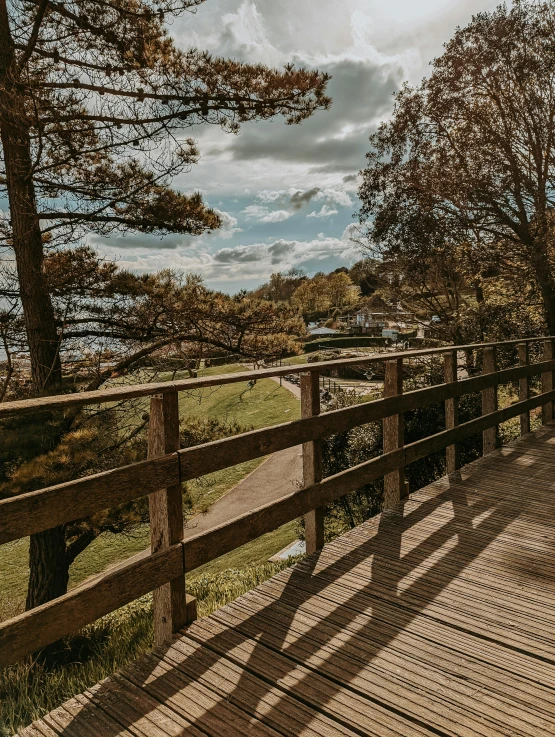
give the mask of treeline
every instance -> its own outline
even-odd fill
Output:
[[[252,297],[277,303],[284,302],[299,310],[305,318],[330,316],[336,312],[346,311],[363,303],[364,298],[374,294],[380,285],[379,264],[370,258],[359,260],[350,268],[340,267],[329,273],[318,272],[311,278],[301,269],[293,268],[285,272],[277,272],[272,274],[269,281],[250,293]]]

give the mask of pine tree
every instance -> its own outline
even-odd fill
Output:
[[[283,115],[288,124],[298,123],[331,102],[325,95],[327,75],[290,66],[280,70],[218,58],[194,49],[182,51],[168,33],[167,24],[180,15],[193,10],[205,0],[74,0],[66,3],[47,0],[0,0],[0,137],[4,159],[0,167],[0,186],[7,190],[10,212],[2,227],[3,244],[14,250],[34,386],[40,392],[61,384],[60,331],[44,275],[44,250],[71,245],[90,232],[104,234],[130,230],[161,234],[168,232],[198,234],[219,227],[219,215],[205,205],[198,193],[187,196],[170,188],[172,178],[193,166],[199,154],[192,139],[178,140],[192,124],[212,123],[235,133],[243,122]]]
[[[61,343],[63,336],[63,316],[56,313],[45,270],[45,254],[76,247],[86,235],[131,231],[156,234],[175,233],[200,234],[220,226],[219,214],[205,205],[199,193],[185,195],[171,188],[172,178],[194,165],[199,155],[193,140],[183,139],[183,130],[200,123],[217,124],[234,133],[243,122],[282,116],[289,125],[301,122],[319,108],[327,108],[331,101],[325,96],[326,74],[287,66],[282,70],[217,58],[196,49],[182,51],[168,33],[167,25],[180,15],[193,10],[205,0],[0,0],[0,196],[7,193],[10,213],[0,223],[0,245],[13,251],[17,270],[16,297],[22,308],[34,392],[59,391],[62,379]],[[66,547],[63,527],[31,536],[31,583],[27,606],[35,606],[65,592],[62,570]],[[12,287],[0,290],[0,297],[14,297]]]

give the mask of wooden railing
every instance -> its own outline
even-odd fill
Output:
[[[153,590],[155,643],[161,644],[195,617],[195,602],[186,598],[184,574],[298,517],[305,516],[307,553],[323,547],[323,506],[365,484],[384,476],[384,510],[397,510],[408,492],[404,477],[404,467],[437,451],[446,450],[446,469],[450,475],[459,469],[457,443],[482,432],[484,455],[498,446],[498,425],[519,415],[521,435],[530,432],[530,411],[542,406],[542,423],[553,420],[555,353],[554,337],[444,347],[274,368],[171,382],[119,387],[96,391],[0,404],[0,419],[43,409],[62,409],[150,396],[148,460],[0,501],[0,545],[45,530],[149,494],[151,549],[72,589],[68,594],[0,624],[0,668],[13,662]],[[301,374],[301,419],[185,449],[179,449],[178,391],[182,391],[294,373]],[[303,444],[303,488],[209,530],[183,540],[182,482],[299,444]],[[384,398],[320,414],[319,380],[322,369],[385,362]],[[321,439],[327,436],[375,421],[383,421],[384,454],[322,480]],[[410,444],[404,444],[403,413],[436,403],[445,404],[445,430]],[[426,356],[443,356],[444,383],[403,393],[403,361]],[[482,392],[482,416],[459,425],[458,398],[473,392]],[[470,378],[457,378],[457,353],[482,351],[482,374]],[[499,410],[497,404],[497,386],[511,382],[519,383],[519,401]],[[518,351],[519,366],[497,370],[496,351],[502,345]],[[529,343],[543,343],[541,362],[529,364]],[[529,396],[529,378],[541,375],[541,394]]]

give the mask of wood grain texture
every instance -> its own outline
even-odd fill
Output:
[[[444,380],[446,384],[457,382],[458,378],[457,351],[453,351],[444,355]],[[445,400],[445,425],[447,431],[454,428],[458,425],[459,397],[455,397]],[[459,468],[459,454],[457,444],[446,446],[446,470],[447,474],[454,474]]]
[[[495,412],[498,408],[497,391],[497,382],[493,387],[482,389],[482,415],[487,415]],[[483,455],[486,455],[494,451],[498,446],[498,430],[497,426],[489,426],[483,433]],[[483,352],[483,374],[495,374],[496,370],[496,354],[495,347],[486,347]]]
[[[180,451],[181,479],[185,481],[258,457],[335,433],[342,432],[362,424],[379,421],[389,416],[425,407],[430,404],[442,402],[506,382],[517,381],[522,377],[538,375],[546,368],[555,366],[555,360],[550,362],[502,370],[490,375],[481,375],[449,384],[442,384],[329,412],[324,414],[238,435]]]
[[[292,493],[276,502],[272,502],[212,529],[201,533],[184,541],[186,570],[190,571],[303,515],[311,509],[331,502],[361,486],[451,445],[462,441],[521,414],[525,410],[538,408],[548,399],[555,400],[555,389],[548,394],[535,396],[523,402],[518,402],[486,416],[482,416],[453,428],[425,438],[351,468],[338,474],[326,478],[320,483]]]
[[[284,524],[304,515],[312,509],[329,503],[364,484],[381,477],[385,474],[404,465],[404,450],[400,449],[377,458],[327,478],[315,485],[301,489],[212,529],[198,534],[184,541],[186,571],[190,571],[244,544],[278,528]]]
[[[114,505],[133,499],[174,483],[177,478],[186,481],[252,459],[362,424],[381,420],[390,415],[412,410],[510,381],[515,381],[555,369],[555,360],[537,364],[512,368],[474,377],[449,384],[443,384],[330,412],[322,415],[250,432],[180,451],[175,455],[150,460],[26,494],[0,502],[0,544],[76,519]]]
[[[394,510],[398,508],[400,501],[405,495],[405,487],[404,468],[400,467],[384,476],[384,510]],[[404,441],[404,418],[402,412],[383,419],[383,447],[384,455],[403,447]],[[395,360],[386,362],[384,385],[384,398],[401,396],[403,392],[403,360],[399,358]]]
[[[99,390],[8,402],[0,404],[0,419],[6,417],[47,409],[62,410],[72,407],[98,404],[154,395],[167,392],[195,390],[201,388],[226,384],[244,382],[254,379],[305,372],[309,370],[319,370],[352,365],[366,365],[387,360],[423,356],[440,355],[456,349],[460,351],[478,349],[488,346],[500,346],[515,345],[521,342],[533,343],[542,341],[555,336],[545,336],[490,343],[472,344],[461,346],[444,346],[426,349],[384,354],[380,353],[334,361],[293,365],[282,367],[265,369],[169,382],[160,382]]]
[[[102,510],[150,493],[157,489],[174,483],[179,477],[179,458],[175,453],[164,457],[141,462],[85,477],[77,480],[31,492],[0,501],[0,544],[8,542],[73,520],[82,518]]]
[[[542,373],[541,381],[542,389],[542,394],[551,391],[554,387],[554,374],[552,369]],[[554,346],[555,346],[553,339],[544,340],[543,357],[544,362],[552,360],[555,356]],[[544,425],[553,420],[553,402],[547,402],[542,408],[542,423]]]
[[[379,515],[341,536],[295,566],[286,569],[216,612],[192,624],[182,636],[63,705],[21,732],[21,737],[182,737],[242,737],[247,734],[263,737],[438,737],[551,737],[555,732],[555,574],[552,569],[553,493],[555,427],[551,424],[462,468],[456,479],[445,477],[417,491],[403,505],[403,515]]]
[[[527,343],[518,343],[518,350],[519,366],[525,366],[529,364],[529,347]],[[524,401],[529,398],[529,377],[521,377],[519,380],[519,401]],[[520,435],[527,435],[530,431],[530,412],[525,412],[520,415]]]
[[[183,553],[181,543],[157,553],[142,557],[119,565],[73,589],[67,594],[61,597],[0,624],[0,668],[16,661],[44,646],[73,633],[102,616],[140,597],[167,582],[183,575]]]
[[[182,486],[178,477],[177,483],[157,490],[149,495],[149,508],[151,543],[151,552],[154,553],[171,547],[182,539],[184,526],[183,515]],[[148,442],[148,459],[173,453],[180,449],[179,411],[178,392],[172,392],[151,397]],[[174,633],[187,623],[187,612],[184,574],[153,590],[154,643],[158,646],[170,641]]]
[[[300,375],[301,405],[301,418],[305,419],[320,415],[320,404],[319,371],[311,371]],[[312,440],[302,444],[303,462],[303,486],[309,487],[322,480],[322,451],[321,440]],[[324,543],[324,509],[322,505],[304,514],[305,530],[306,552],[310,554],[322,548]]]

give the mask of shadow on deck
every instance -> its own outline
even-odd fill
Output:
[[[221,737],[251,735],[334,736],[362,735],[551,736],[555,733],[555,427],[546,427],[464,468],[458,479],[443,479],[411,495],[400,516],[381,515],[341,537],[295,567],[286,570],[209,617],[196,622],[166,650],[157,650],[20,732],[20,737],[84,737],[210,735]]]

